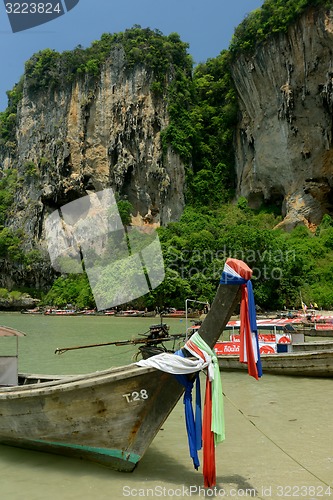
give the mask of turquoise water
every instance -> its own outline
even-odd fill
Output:
[[[160,318],[128,318],[100,316],[64,316],[53,317],[41,315],[28,315],[16,313],[0,313],[0,324],[10,326],[26,333],[26,337],[19,339],[19,372],[26,372],[56,374],[77,374],[106,369],[112,366],[120,366],[132,362],[133,355],[137,352],[137,345],[119,346],[114,345],[74,350],[60,355],[54,353],[57,348],[114,342],[118,340],[127,340],[136,339],[149,330],[149,325],[160,322]],[[170,333],[175,334],[185,332],[185,320],[179,319],[169,319],[166,323],[170,325]],[[13,339],[3,339],[4,343]]]

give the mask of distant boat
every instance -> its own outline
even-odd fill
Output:
[[[125,311],[120,311],[115,314],[118,317],[141,317],[145,316],[145,311],[135,310],[123,310]]]
[[[192,311],[187,313],[187,316],[185,310],[178,310],[171,308],[170,309],[161,313],[163,317],[168,318],[199,318],[200,316],[200,312],[198,311]]]
[[[31,309],[25,309],[21,310],[21,313],[24,314],[30,314],[32,315],[43,314],[43,311],[38,308],[35,308]]]
[[[264,373],[272,373],[282,375],[333,377],[333,341],[326,341],[304,342],[304,335],[287,323],[283,325],[273,320],[268,322],[258,320],[258,335],[262,367]],[[228,370],[236,371],[247,369],[247,366],[239,362],[240,342],[239,333],[240,321],[229,321],[223,332],[229,332],[230,340],[218,340],[214,347],[221,371]],[[147,358],[160,353],[162,348],[155,345],[145,345],[138,348],[143,358]],[[200,329],[200,324],[195,324],[187,329],[188,337]]]
[[[314,315],[305,315],[301,313],[297,315],[287,316],[277,318],[263,319],[258,320],[257,322],[259,326],[265,325],[270,326],[282,326],[291,325],[300,333],[302,333],[307,336],[316,337],[333,337],[333,316],[329,315],[322,315],[318,314]],[[234,323],[236,326],[237,322],[230,322],[230,324]]]
[[[57,316],[70,316],[77,315],[77,311],[74,309],[47,309],[44,313],[44,315]]]
[[[77,311],[76,312],[77,315],[92,316],[96,316],[94,315],[98,314],[96,310],[94,309],[85,309]]]
[[[302,323],[296,326],[297,330],[307,336],[316,337],[333,337],[333,325],[331,321],[329,322],[314,322]]]
[[[110,316],[115,316],[116,312],[115,310],[107,310],[103,312],[103,315]]]

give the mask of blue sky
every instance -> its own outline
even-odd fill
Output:
[[[102,33],[108,32],[112,33],[125,30],[138,23],[143,27],[158,28],[165,36],[172,32],[178,32],[182,40],[190,44],[189,50],[196,63],[203,62],[209,58],[217,56],[221,50],[228,48],[234,29],[248,13],[262,5],[262,0],[136,0],[80,0],[77,6],[64,15],[45,24],[22,32],[12,33],[3,2],[0,2],[0,59],[1,63],[0,92],[0,111],[5,110],[7,103],[6,91],[10,90],[24,72],[24,63],[34,53],[45,48],[50,48],[58,51],[69,50],[80,44],[86,48],[93,41],[99,39]]]

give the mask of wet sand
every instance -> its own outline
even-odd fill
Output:
[[[189,457],[182,400],[177,406],[156,437],[145,456],[133,473],[118,473],[97,465],[78,460],[0,446],[1,488],[1,500],[56,500],[64,499],[97,500],[135,498],[247,498],[267,499],[292,498],[312,499],[333,498],[333,381],[329,379],[282,377],[267,374],[258,382],[243,373],[223,373],[222,378],[225,397],[226,441],[216,447],[217,486],[211,490],[203,489],[202,467],[196,472]]]
[[[216,448],[217,480],[216,497],[227,496],[237,498],[249,497],[260,498],[328,498],[333,497],[333,384],[332,380],[279,377],[267,374],[259,383],[242,373],[225,373],[222,378],[225,397],[226,441]],[[199,497],[205,498],[201,474],[191,470],[179,429],[183,418],[178,408],[160,432],[142,465],[133,475],[137,479],[144,476],[144,470],[147,469],[146,481],[152,482],[152,469],[156,470],[156,461],[164,472],[163,476],[166,484],[170,489],[185,485],[192,488],[194,497],[196,489]],[[176,436],[177,445],[168,447],[167,453],[160,453],[164,441],[169,440],[171,435]],[[180,454],[180,439],[182,443],[182,450]]]

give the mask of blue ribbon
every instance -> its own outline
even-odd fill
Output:
[[[263,373],[260,355],[258,336],[258,329],[256,319],[256,313],[254,296],[252,284],[251,280],[245,280],[244,278],[235,276],[223,271],[220,281],[220,284],[237,285],[241,285],[246,284],[248,293],[249,319],[251,331],[255,333],[257,353],[258,360],[256,364],[257,368],[258,376],[261,377]]]
[[[256,365],[257,367],[258,377],[261,377],[263,373],[261,360],[260,355],[259,343],[258,336],[258,329],[256,319],[256,313],[254,296],[252,284],[251,280],[246,282],[248,293],[249,316],[250,324],[251,331],[255,333],[257,353],[257,361]]]
[[[199,373],[197,373],[194,380],[189,380],[186,375],[175,375],[176,379],[185,387],[185,391],[183,401],[185,409],[185,417],[190,455],[193,461],[194,467],[197,471],[200,465],[197,451],[201,449],[202,445],[202,428],[201,405],[200,382]],[[195,380],[196,382],[196,393],[195,416],[194,415],[192,403],[192,391]],[[184,353],[180,350],[175,352],[175,354],[184,357]]]

